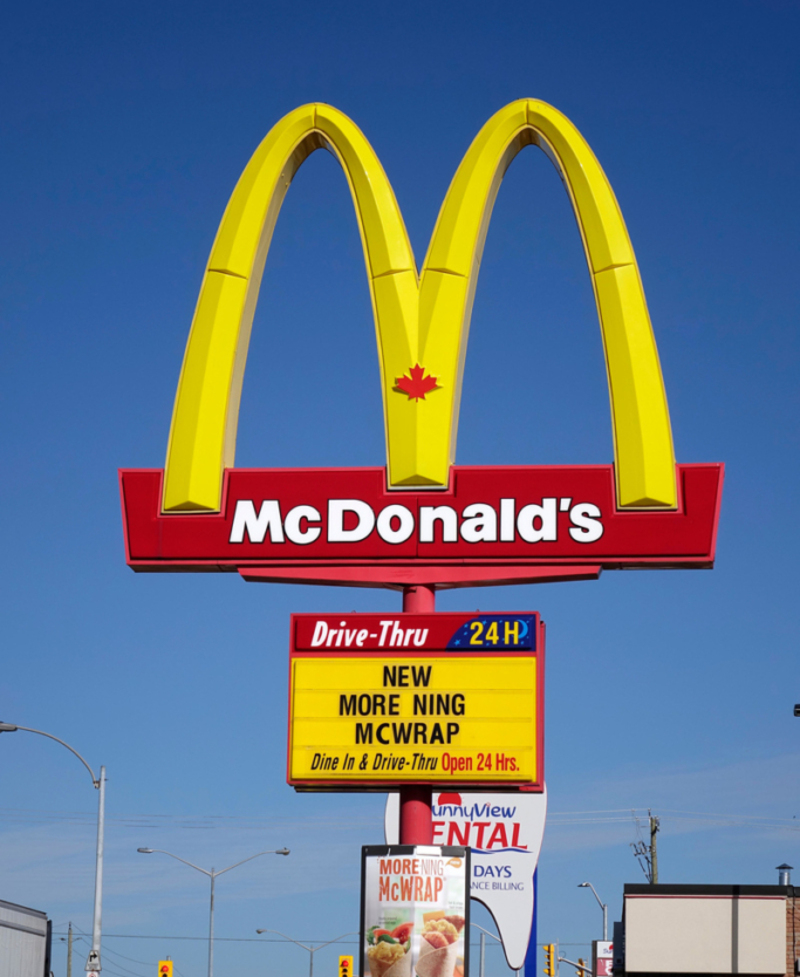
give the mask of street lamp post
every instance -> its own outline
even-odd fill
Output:
[[[95,777],[94,772],[85,759],[72,747],[60,738],[40,730],[8,723],[0,722],[0,733],[5,732],[25,731],[37,734],[56,741],[75,755],[89,772],[94,786],[99,792],[98,803],[95,888],[92,936],[92,944],[85,967],[87,973],[98,973],[102,970],[100,952],[101,946],[102,902],[105,797],[106,767],[100,766],[99,777]]]
[[[316,946],[309,946],[294,939],[279,931],[263,928],[255,930],[257,934],[269,933],[273,933],[282,937],[286,940],[295,944],[301,947],[309,952],[310,956],[309,977],[313,977],[313,969],[314,953],[318,950],[337,942],[347,936],[359,934],[354,932],[343,934],[331,940]]]
[[[596,891],[593,885],[589,882],[583,882],[578,885],[578,887],[586,887],[590,888],[602,910],[603,916],[603,940],[607,942],[608,936],[607,913],[607,904],[603,903]]]
[[[144,854],[159,853],[167,855],[197,870],[210,878],[209,946],[208,965],[208,977],[213,977],[213,955],[214,921],[215,883],[217,877],[243,864],[263,855],[274,854],[288,856],[291,852],[286,848],[259,852],[221,870],[217,871],[213,868],[207,870],[188,861],[168,851],[141,847],[136,850]]]
[[[482,927],[474,923],[470,923],[470,928],[475,928],[481,931],[480,942],[479,973],[479,977],[484,977],[485,969],[485,938],[487,936],[502,944],[502,940],[498,937]]]

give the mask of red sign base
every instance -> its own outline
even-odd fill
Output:
[[[409,586],[433,587],[437,590],[484,586],[531,584],[575,580],[597,579],[602,571],[600,566],[571,567],[491,566],[462,567],[422,566],[417,563],[407,566],[366,565],[362,566],[272,566],[268,568],[239,568],[240,575],[249,582],[318,584],[332,586],[376,587],[402,591]]]
[[[127,562],[134,570],[148,572],[237,571],[247,581],[394,588],[423,586],[437,589],[593,579],[604,569],[639,568],[712,568],[723,477],[723,465],[677,465],[678,505],[674,511],[617,509],[613,466],[453,467],[448,489],[389,490],[384,469],[230,469],[224,475],[221,512],[162,512],[162,470],[122,470],[120,475]]]

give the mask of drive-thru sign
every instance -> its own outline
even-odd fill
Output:
[[[543,778],[543,703],[544,629],[536,613],[490,614],[422,614],[293,615],[289,707],[289,782],[297,787],[363,788],[402,783],[522,785],[541,789]]]

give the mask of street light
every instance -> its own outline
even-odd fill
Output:
[[[188,861],[168,851],[141,847],[137,851],[144,854],[161,853],[169,856],[189,866],[206,875],[210,878],[210,902],[209,937],[208,977],[213,977],[213,950],[214,928],[214,902],[215,878],[243,864],[263,855],[274,854],[289,856],[290,850],[285,847],[277,850],[270,850],[260,852],[216,872],[212,866],[211,870],[207,870]]]
[[[100,954],[101,934],[102,902],[103,853],[104,845],[104,819],[106,768],[102,765],[99,770],[99,777],[95,777],[92,769],[86,761],[77,751],[64,741],[53,735],[40,730],[8,723],[0,722],[0,733],[6,732],[25,731],[44,736],[57,742],[69,750],[79,759],[91,775],[93,786],[99,791],[98,806],[98,818],[96,856],[96,866],[92,942],[85,969],[89,973],[98,973],[102,970]]]
[[[255,930],[257,934],[269,933],[273,933],[282,937],[286,940],[295,944],[310,952],[310,958],[309,977],[313,977],[313,969],[314,953],[320,949],[337,942],[347,936],[354,935],[360,935],[356,932],[347,933],[314,947],[307,945],[296,940],[279,931],[264,928]]]
[[[590,888],[602,910],[603,914],[603,940],[607,941],[608,937],[607,914],[607,905],[602,902],[593,885],[589,882],[583,882],[578,885],[578,887],[586,887]]]
[[[484,977],[485,967],[485,938],[487,935],[498,942],[502,944],[502,940],[490,932],[477,924],[470,922],[470,929],[475,928],[481,931],[480,942],[479,971],[479,977]]]

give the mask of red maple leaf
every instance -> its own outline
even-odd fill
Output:
[[[429,375],[425,376],[425,369],[418,364],[409,370],[410,376],[404,375],[396,380],[395,390],[406,393],[409,399],[420,400],[425,398],[425,394],[439,388],[436,377]]]

